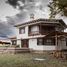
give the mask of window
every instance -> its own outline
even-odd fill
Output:
[[[37,39],[37,45],[43,45],[43,39],[39,38],[41,39]]]
[[[24,34],[25,32],[25,28],[20,28],[19,32],[20,34]]]
[[[55,40],[53,39],[49,39],[39,38],[41,39],[37,39],[37,45],[55,45]]]
[[[39,34],[39,26],[31,26],[30,29],[30,33],[33,34]]]
[[[54,39],[45,39],[44,41],[44,45],[55,45],[55,43]]]
[[[16,40],[12,40],[12,45],[16,45],[17,41]]]

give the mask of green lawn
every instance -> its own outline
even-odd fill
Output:
[[[14,54],[16,55],[8,54],[0,54],[0,67],[67,67],[67,61],[65,60],[60,60],[49,56],[44,54],[36,54],[28,53],[25,53],[21,54]],[[35,58],[43,58],[47,60],[42,61],[38,61],[32,60]]]

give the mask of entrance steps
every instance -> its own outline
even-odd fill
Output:
[[[0,48],[0,54],[8,53],[12,54],[11,53],[15,54],[16,53],[26,53],[30,52],[30,49],[28,48],[20,48],[8,47],[4,47]]]

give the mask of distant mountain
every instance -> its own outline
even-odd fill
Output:
[[[1,34],[0,33],[0,37],[7,38],[7,35]]]

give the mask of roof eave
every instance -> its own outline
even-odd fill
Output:
[[[20,24],[14,25],[14,27],[19,27],[29,25],[31,22],[33,25],[34,22],[45,21],[56,21],[57,23],[57,21],[61,22],[62,26],[63,24],[66,29],[67,27],[67,26],[62,19],[39,19],[35,20],[29,21],[28,22]]]

